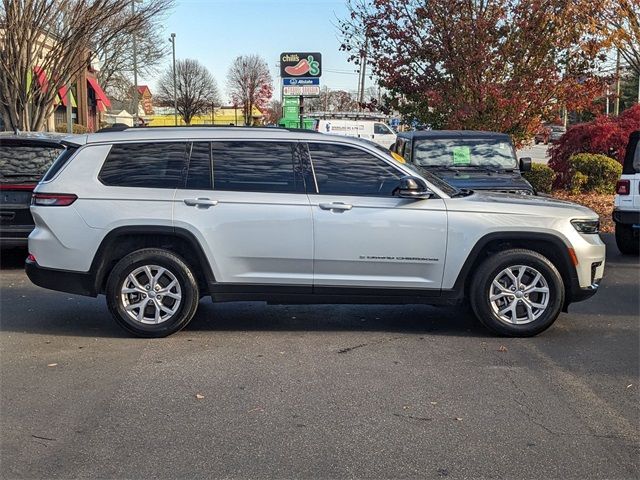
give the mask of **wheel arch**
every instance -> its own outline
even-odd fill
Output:
[[[478,240],[467,257],[454,283],[454,291],[462,292],[464,297],[468,299],[468,294],[475,269],[487,258],[507,249],[520,248],[534,251],[548,258],[558,270],[565,286],[565,302],[563,306],[563,311],[567,310],[568,305],[572,302],[573,293],[579,289],[579,283],[576,269],[572,261],[568,245],[559,237],[549,233],[531,232],[496,232],[485,235]]]
[[[208,285],[215,282],[215,277],[208,260],[201,245],[195,236],[186,229],[167,226],[157,226],[142,225],[119,227],[108,233],[103,239],[94,256],[90,269],[94,279],[95,293],[104,293],[108,276],[115,264],[122,258],[133,251],[144,248],[164,248],[181,256],[194,271],[202,291],[209,292]]]

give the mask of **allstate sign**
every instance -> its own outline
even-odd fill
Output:
[[[320,78],[283,78],[283,85],[290,86],[301,86],[320,85]]]

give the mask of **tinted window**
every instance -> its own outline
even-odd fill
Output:
[[[230,141],[226,142],[212,142],[213,167],[214,190],[287,193],[304,192],[304,184],[300,162],[300,155],[293,155],[297,151],[296,144],[288,142]]]
[[[177,188],[181,183],[186,156],[186,143],[139,143],[117,144],[113,145],[98,178],[106,185],[117,186],[157,188]]]
[[[211,152],[211,146],[209,142],[197,142],[192,144],[189,160],[189,164],[185,188],[190,189],[201,189],[203,190],[212,188]]]
[[[43,179],[43,181],[48,181],[52,179],[57,173],[57,172],[61,170],[64,165],[66,165],[77,149],[77,147],[68,147],[62,151],[51,167],[49,169]]]
[[[320,194],[359,195],[390,196],[399,183],[401,173],[373,155],[357,148],[342,145],[320,144],[309,143],[309,149]]]

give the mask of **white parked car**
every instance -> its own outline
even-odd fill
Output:
[[[317,130],[322,133],[345,136],[370,140],[388,149],[395,143],[397,137],[394,131],[385,123],[379,121],[369,120],[329,119],[323,119],[318,121]]]
[[[30,237],[26,271],[33,283],[47,288],[91,296],[103,294],[116,321],[133,334],[149,337],[165,336],[184,328],[194,315],[201,297],[209,295],[215,301],[255,300],[282,303],[330,303],[457,304],[468,301],[481,322],[499,335],[532,336],[548,328],[569,304],[593,296],[604,273],[605,247],[598,234],[598,216],[588,208],[548,198],[459,190],[418,167],[398,163],[380,147],[354,139],[272,128],[161,128],[104,132],[73,139],[75,152],[58,160],[35,190],[31,209],[36,226]]]
[[[617,182],[613,216],[615,224],[615,236],[618,249],[624,254],[639,255],[640,246],[640,131],[631,133],[626,152],[621,179]]]

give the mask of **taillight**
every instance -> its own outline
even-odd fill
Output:
[[[629,195],[630,193],[630,180],[618,180],[616,186],[616,193],[619,195]]]
[[[34,263],[36,262],[36,258],[33,254],[29,253],[27,259],[28,262],[32,262]]]
[[[73,194],[56,194],[34,193],[32,196],[31,204],[37,206],[68,206],[72,204],[77,198],[77,196]]]

